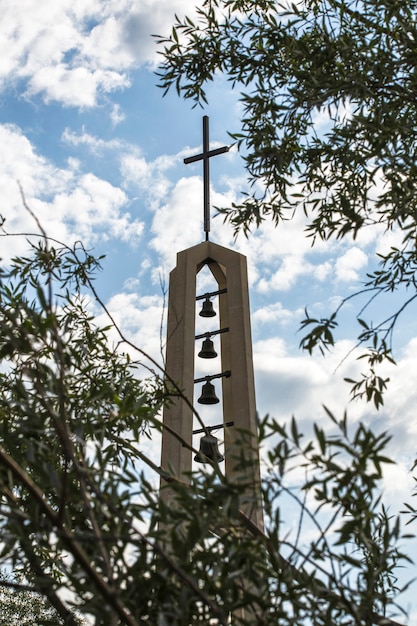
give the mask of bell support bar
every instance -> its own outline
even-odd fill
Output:
[[[229,332],[229,327],[225,327],[225,328],[213,331],[205,332],[201,334],[195,336],[195,339],[208,338],[215,335],[227,332]]]
[[[232,375],[230,370],[227,370],[223,372],[218,374],[212,375],[208,375],[194,380],[194,383],[204,382],[208,382],[214,379],[219,378],[225,377],[228,378]]]
[[[198,434],[203,433],[207,431],[212,432],[210,431],[217,430],[223,428],[230,427],[234,425],[234,424],[233,420],[228,422],[216,425],[210,426],[192,431],[192,434]]]
[[[200,300],[222,294],[227,292],[227,290],[225,287],[224,289],[218,290],[219,291],[209,292],[204,294],[196,297],[196,300]]]

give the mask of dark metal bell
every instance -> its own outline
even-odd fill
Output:
[[[202,386],[202,393],[198,401],[201,404],[216,404],[220,402],[219,398],[216,396],[214,384],[207,382]]]
[[[208,296],[207,296],[204,301],[202,307],[202,308],[199,314],[202,317],[212,317],[216,315],[216,312],[214,311],[213,304],[209,298]]]
[[[224,456],[220,452],[218,448],[218,441],[216,437],[210,434],[203,436],[200,441],[200,447],[199,452],[195,455],[194,460],[199,463],[216,462],[218,463],[224,460]]]
[[[208,359],[217,357],[217,352],[215,351],[213,341],[208,337],[204,339],[201,350],[198,354],[199,357],[202,358]]]

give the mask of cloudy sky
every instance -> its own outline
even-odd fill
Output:
[[[160,361],[160,325],[163,308],[163,292],[178,251],[203,241],[202,163],[183,165],[183,158],[201,151],[202,114],[210,116],[211,148],[231,143],[226,131],[238,131],[239,98],[221,78],[208,90],[209,106],[203,111],[179,100],[174,93],[162,98],[155,73],[158,57],[152,34],[168,33],[175,13],[190,12],[191,0],[10,0],[0,0],[1,21],[0,44],[0,174],[1,212],[9,232],[33,232],[35,224],[22,206],[18,184],[22,186],[26,199],[50,235],[68,243],[79,240],[105,258],[97,289],[128,337]],[[301,213],[277,229],[268,223],[247,239],[242,236],[234,242],[232,230],[218,218],[212,220],[211,240],[244,253],[248,259],[257,401],[260,414],[268,413],[286,420],[295,415],[306,430],[314,419],[325,425],[324,403],[339,417],[347,407],[352,422],[364,419],[378,431],[388,429],[393,433],[392,452],[399,464],[387,473],[385,492],[395,512],[409,496],[413,484],[409,469],[415,457],[417,388],[415,384],[417,332],[412,311],[405,315],[395,336],[396,367],[386,368],[391,379],[384,406],[377,414],[370,405],[349,401],[349,389],[342,377],[359,375],[362,365],[350,352],[354,345],[356,316],[364,301],[350,301],[341,319],[337,346],[327,357],[305,355],[297,348],[302,335],[298,331],[305,305],[313,316],[327,315],[341,299],[360,288],[366,272],[375,267],[375,254],[396,241],[398,236],[375,231],[362,234],[355,242],[348,240],[317,245],[313,250],[304,233],[305,221]],[[246,177],[235,149],[211,160],[211,204],[225,207],[238,198]],[[1,239],[0,258],[25,250],[24,239]],[[398,299],[376,305],[370,315],[376,322],[393,310]],[[151,450],[156,459],[159,454],[156,443]]]

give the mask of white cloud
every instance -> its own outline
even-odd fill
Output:
[[[156,210],[171,192],[172,185],[165,172],[177,165],[180,159],[180,155],[161,155],[152,161],[147,161],[137,148],[135,149],[131,147],[126,153],[121,155],[120,164],[121,173],[124,186],[138,189],[146,194],[149,209]]]
[[[110,115],[111,120],[114,126],[118,125],[119,124],[124,121],[126,117],[124,113],[122,111],[120,105],[116,104],[114,104],[111,112]]]
[[[111,153],[118,160],[121,178],[123,187],[134,192],[140,191],[146,199],[147,207],[152,210],[157,210],[170,194],[173,184],[167,175],[168,171],[178,165],[181,161],[183,151],[173,155],[162,154],[150,161],[146,159],[139,147],[119,139],[104,140],[85,131],[78,133],[66,128],[61,137],[63,142],[74,147],[82,146],[88,149],[92,154],[101,156]]]
[[[289,290],[295,283],[299,276],[304,276],[313,271],[313,267],[310,263],[306,263],[302,255],[295,255],[295,254],[284,257],[278,270],[273,273],[271,277],[266,277],[261,279],[258,284],[258,290],[262,293],[267,293],[272,290],[281,291]]]
[[[111,237],[134,244],[141,236],[144,224],[139,220],[132,218],[126,210],[128,198],[124,191],[90,173],[86,174],[79,171],[79,161],[70,160],[66,169],[57,167],[47,159],[39,155],[31,143],[15,125],[0,125],[0,148],[3,157],[0,166],[0,187],[2,199],[1,213],[6,217],[6,227],[9,232],[37,232],[37,228],[31,216],[24,210],[17,181],[19,181],[29,205],[36,214],[50,236],[66,242],[81,238],[86,245]],[[15,239],[2,239],[2,257],[19,252],[21,244]]]
[[[87,67],[78,67],[70,69],[61,63],[51,67],[42,67],[29,81],[26,95],[43,94],[45,102],[57,101],[64,105],[80,107],[94,107],[100,92],[107,93],[130,86],[128,78],[114,71],[97,69],[93,71]]]
[[[331,390],[329,364],[304,355],[292,356],[287,353],[285,342],[275,338],[254,343],[254,363],[258,404],[261,414],[269,413],[281,419],[288,420],[293,414],[300,420],[318,420],[322,412],[321,403],[331,403],[334,398]],[[337,404],[340,406],[340,396]],[[347,401],[346,392],[344,395]]]
[[[78,178],[74,187],[66,192],[56,195],[52,203],[52,209],[57,211],[67,224],[74,223],[81,239],[85,242],[93,242],[99,239],[108,239],[112,236],[127,242],[136,240],[141,236],[144,224],[137,220],[132,220],[129,213],[121,213],[121,209],[127,204],[128,198],[122,190],[91,174],[85,174]]]
[[[106,305],[115,322],[126,338],[134,345],[140,348],[140,352],[125,344],[121,349],[130,353],[133,359],[141,361],[145,367],[139,374],[145,377],[150,376],[147,367],[154,368],[153,363],[145,356],[148,355],[162,367],[163,361],[161,350],[164,346],[165,336],[163,332],[161,341],[161,326],[164,322],[164,315],[162,295],[146,296],[141,296],[137,293],[120,292],[111,297]],[[97,313],[97,324],[108,325],[108,320],[106,314],[94,308]],[[121,337],[113,330],[110,339],[117,343]],[[156,368],[157,373],[161,375],[161,371]]]
[[[202,218],[201,201],[202,192],[200,179],[196,177],[190,178],[181,178],[172,190],[167,202],[156,211],[151,228],[154,237],[151,242],[152,247],[158,252],[164,265],[171,269],[175,264],[175,256],[178,251],[185,249],[203,240],[201,222]]]
[[[344,381],[345,377],[360,381],[362,372],[366,371],[366,362],[356,360],[357,352],[350,353],[355,343],[347,340],[338,341],[333,349],[323,357],[318,354],[310,356],[301,351],[295,354],[290,351],[285,340],[276,336],[255,342],[253,347],[258,409],[261,415],[268,413],[286,422],[294,415],[307,433],[315,421],[324,424],[329,422],[322,407],[326,405],[340,420],[346,408],[351,423],[361,420],[370,425],[374,432],[387,431],[395,435],[388,447],[388,454],[401,462],[408,471],[417,455],[415,445],[417,430],[415,411],[417,400],[417,390],[413,374],[417,369],[417,338],[411,340],[397,359],[397,365],[387,364],[378,369],[378,374],[390,379],[384,398],[384,405],[376,412],[374,405],[363,400],[351,400],[350,385]],[[386,489],[393,489],[392,477],[387,479]]]
[[[357,281],[359,277],[358,271],[368,264],[368,256],[359,248],[357,246],[350,248],[341,256],[336,261],[335,267],[337,279],[341,281]]]
[[[134,277],[130,277],[124,281],[123,288],[127,291],[132,291],[137,292],[140,285],[140,281],[138,278]]]
[[[296,314],[292,311],[284,307],[281,302],[274,302],[276,303],[271,303],[255,310],[252,316],[252,323],[254,327],[271,323],[283,325],[293,320]]]
[[[187,0],[143,0],[139,3],[134,0],[88,0],[43,0],[42,6],[32,0],[2,0],[2,39],[0,45],[0,90],[22,79],[26,85],[25,95],[29,97],[40,93],[46,102],[57,101],[67,106],[90,107],[97,105],[101,95],[125,88],[130,84],[129,72],[145,63],[154,63],[156,59],[156,44],[150,33],[167,33],[175,15],[191,11]]]
[[[66,128],[62,134],[61,139],[65,143],[75,147],[82,146],[86,146],[92,153],[97,154],[101,153],[107,150],[125,150],[129,148],[127,143],[118,139],[104,140],[85,131],[85,128],[82,133],[78,133]]]
[[[318,241],[313,249],[311,245],[311,240],[306,237],[305,232],[307,221],[303,213],[299,210],[291,220],[283,221],[276,227],[269,221],[265,221],[247,240],[240,236],[237,241],[237,249],[248,257],[252,287],[264,295],[273,291],[287,291],[294,287],[300,278],[310,277],[315,281],[320,282],[329,278],[333,270],[333,264],[330,254],[336,253],[339,244],[335,242],[325,242]]]

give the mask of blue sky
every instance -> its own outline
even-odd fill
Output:
[[[80,239],[98,255],[106,254],[96,288],[126,334],[155,358],[160,359],[160,323],[163,306],[161,282],[167,285],[170,270],[175,266],[175,252],[203,241],[202,164],[183,165],[183,158],[201,151],[203,114],[209,115],[211,148],[230,143],[227,132],[239,129],[239,98],[221,78],[208,89],[209,104],[204,111],[178,99],[175,93],[163,97],[154,72],[158,61],[152,33],[168,33],[175,13],[190,12],[190,0],[18,0],[0,0],[2,20],[0,38],[0,170],[1,212],[6,218],[6,229],[11,232],[34,231],[34,223],[22,206],[17,181],[21,184],[27,200],[50,235],[68,243]],[[356,377],[362,369],[354,354],[345,359],[354,345],[355,331],[354,317],[361,307],[353,301],[346,306],[335,349],[325,358],[300,353],[298,346],[301,336],[298,329],[306,305],[313,316],[327,315],[339,300],[359,289],[365,273],[375,266],[375,253],[399,241],[399,234],[375,230],[362,233],[356,241],[329,242],[312,248],[304,233],[305,217],[300,213],[276,230],[269,222],[246,240],[242,235],[234,242],[232,230],[218,218],[212,219],[211,241],[234,248],[248,256],[255,372],[258,410],[286,420],[294,414],[307,430],[314,419],[325,425],[324,403],[340,417],[346,407],[351,420],[367,419],[378,430],[390,429],[394,435],[391,451],[399,463],[388,471],[383,489],[395,512],[409,496],[413,484],[409,469],[415,457],[417,391],[413,372],[417,372],[417,329],[410,311],[396,334],[397,367],[386,367],[391,380],[384,407],[378,413],[362,402],[349,402],[349,389],[342,377]],[[230,206],[246,183],[243,167],[236,150],[211,160],[212,205]],[[25,251],[25,242],[14,239],[1,241],[0,258]],[[373,308],[376,317],[396,304],[387,300]],[[157,460],[159,452],[156,442],[146,444]]]

